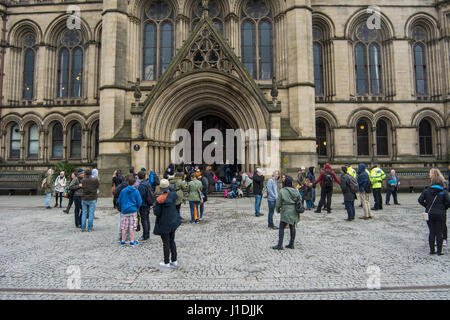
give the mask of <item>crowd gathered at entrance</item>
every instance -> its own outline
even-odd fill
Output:
[[[162,179],[153,171],[148,172],[144,167],[137,174],[132,167],[125,176],[120,169],[116,170],[112,178],[111,194],[113,198],[113,206],[120,212],[118,224],[119,245],[124,246],[128,240],[131,246],[136,246],[141,241],[147,241],[150,236],[150,213],[152,209],[156,219],[153,233],[162,238],[164,259],[160,266],[166,268],[178,265],[175,232],[182,222],[197,224],[201,222],[205,213],[205,204],[211,194],[222,195],[227,199],[249,197],[253,192],[255,217],[265,216],[261,211],[262,198],[267,197],[268,212],[267,225],[269,229],[278,230],[278,242],[272,249],[283,250],[284,229],[290,228],[290,240],[286,248],[294,249],[296,229],[301,213],[315,209],[314,213],[321,213],[323,208],[328,214],[332,214],[332,199],[334,184],[340,186],[344,199],[348,222],[354,221],[356,216],[355,201],[359,197],[363,213],[359,218],[369,220],[373,218],[373,211],[383,210],[383,201],[381,192],[384,182],[386,186],[385,205],[390,205],[390,198],[393,197],[394,205],[398,205],[398,190],[401,182],[394,169],[387,175],[374,160],[370,170],[364,163],[360,163],[357,171],[350,165],[342,166],[339,178],[329,163],[325,164],[317,178],[315,167],[302,167],[295,178],[276,170],[265,184],[265,173],[262,168],[257,168],[254,173],[244,172],[236,165],[207,166],[203,170],[201,165],[190,164],[176,165],[172,161],[165,171]],[[55,197],[55,206],[62,208],[63,198],[68,198],[69,202],[63,212],[68,213],[74,204],[75,210],[75,226],[83,231],[93,231],[93,226],[99,186],[98,169],[80,169],[70,174],[70,180],[62,170],[54,179],[54,171],[50,168],[42,184],[46,194],[45,207],[51,210],[50,201],[53,193]],[[418,201],[425,209],[423,216],[429,228],[429,240],[430,254],[443,255],[443,247],[447,245],[446,211],[450,206],[449,185],[450,175],[447,181],[438,169],[434,168],[429,172],[430,184],[421,194]],[[184,220],[181,215],[181,205],[187,201],[189,205],[190,217]],[[320,198],[316,207],[316,186],[320,184]],[[279,226],[274,225],[274,213],[281,218]],[[136,241],[134,233],[140,231],[142,225],[142,236]],[[369,203],[371,193],[375,202],[372,208]]]

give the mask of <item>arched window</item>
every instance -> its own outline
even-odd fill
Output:
[[[381,119],[377,122],[376,127],[376,137],[377,155],[381,156],[385,156],[389,155],[388,140],[388,127],[386,121],[382,119]]]
[[[23,90],[22,99],[32,99],[34,96],[34,83],[35,61],[35,52],[33,48],[35,44],[35,35],[31,34],[26,35],[24,41],[24,55],[23,78]]]
[[[75,30],[68,30],[63,33],[59,42],[58,69],[58,78],[57,95],[59,98],[78,97],[82,97],[83,69],[83,40],[80,31],[73,29]]]
[[[80,158],[81,156],[81,149],[82,143],[81,145],[82,136],[82,132],[80,123],[76,122],[76,123],[72,125],[70,133],[70,157],[73,158]]]
[[[319,28],[315,27],[313,29],[313,41],[314,39],[313,45],[314,67],[314,71],[315,95],[324,95],[323,68],[323,55],[322,44],[323,36],[322,32]]]
[[[29,127],[28,132],[28,158],[38,158],[39,154],[39,132],[37,124],[34,124]]]
[[[247,70],[253,78],[260,80],[272,79],[273,69],[272,29],[272,16],[271,11],[264,0],[248,0],[244,5],[241,14],[241,49],[242,61]]]
[[[319,156],[326,156],[328,155],[327,136],[327,128],[326,123],[322,120],[318,119],[317,121],[316,119],[316,150]]]
[[[143,80],[157,80],[162,73],[166,70],[173,56],[174,50],[174,33],[173,10],[166,1],[160,0],[152,0],[144,11],[143,38]]]
[[[427,76],[426,78],[427,69],[425,57],[425,41],[426,39],[425,32],[422,28],[418,27],[413,30],[413,42],[414,40],[413,49],[414,72],[415,82],[415,91],[417,95],[427,95]]]
[[[362,119],[358,121],[357,126],[357,155],[360,156],[366,156],[370,155],[370,148],[369,150],[370,145],[369,140],[370,142],[369,135],[369,126],[367,121],[363,119]]]
[[[10,140],[10,158],[20,158],[21,140],[20,128],[18,124],[15,124],[15,125],[11,127]]]
[[[380,31],[377,29],[369,29],[365,20],[357,28],[354,36],[355,46],[355,67],[356,89],[356,93],[359,95],[378,95],[382,93],[381,76],[382,69],[381,54],[381,46],[382,40]]]
[[[432,126],[428,120],[424,119],[420,122],[419,127],[419,141],[420,155],[432,155],[433,153],[433,143]]]
[[[61,123],[57,123],[53,126],[52,131],[52,158],[62,158],[63,156],[63,129]]]
[[[208,0],[208,13],[209,17],[213,20],[214,24],[221,34],[223,34],[223,10],[218,4],[216,0]],[[202,0],[197,0],[192,11],[192,20],[191,26],[192,30],[194,30],[199,21],[202,16],[203,9]]]

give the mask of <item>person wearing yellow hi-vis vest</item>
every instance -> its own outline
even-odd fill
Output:
[[[347,169],[347,173],[356,179],[357,177],[357,173],[355,169],[354,170],[350,164],[348,164],[346,165]]]
[[[370,173],[369,177],[372,184],[373,194],[375,203],[373,208],[370,209],[373,210],[382,210],[382,198],[381,193],[382,183],[386,176],[384,172],[378,165],[376,161],[372,161],[373,168],[370,172]]]

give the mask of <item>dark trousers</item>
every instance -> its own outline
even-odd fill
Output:
[[[276,204],[276,200],[268,200],[268,207],[269,211],[268,216],[268,227],[274,227],[273,216],[275,210]]]
[[[387,190],[385,203],[388,204],[389,204],[390,200],[391,193],[392,194],[394,202],[394,204],[398,204],[397,197],[397,189],[392,190],[388,189]]]
[[[283,244],[284,234],[284,230],[287,224],[287,223],[280,221],[279,232],[279,239],[278,246],[280,246],[280,248]],[[289,245],[292,246],[294,245],[295,237],[296,234],[295,225],[289,225],[290,231],[290,240]]]
[[[344,201],[345,207],[347,211],[348,215],[348,219],[353,220],[355,217],[355,211],[354,204],[354,200],[352,201]]]
[[[175,241],[175,230],[174,232],[167,234],[163,234],[162,233],[161,238],[163,242],[164,262],[166,264],[167,264],[171,261],[169,260],[171,254],[171,260],[173,262],[177,261],[177,251]]]
[[[381,188],[375,188],[373,189],[374,203],[374,209],[377,210],[382,210],[382,201]]]
[[[448,230],[446,223],[445,222],[443,236],[443,240],[447,240]]]
[[[74,195],[73,200],[75,204],[75,215],[74,213],[75,220],[75,224],[77,227],[81,227],[81,205],[82,201],[81,200],[81,196],[75,196]]]
[[[440,253],[442,252],[443,239],[445,226],[446,224],[445,222],[446,220],[444,215],[438,217],[434,217],[430,214],[430,218],[427,222],[429,229],[429,242],[430,252],[435,252],[435,244],[437,247],[437,252]]]
[[[59,206],[58,205],[58,197],[60,200],[60,207],[62,207],[63,192],[55,192],[55,200],[56,202],[55,207]]]
[[[249,186],[245,188],[245,197],[250,197],[250,193],[251,187],[253,185],[249,185]]]
[[[74,201],[73,197],[74,199],[73,195],[72,197],[69,197],[69,202],[67,206],[66,210],[69,214],[69,212]]]
[[[140,209],[139,207],[139,212],[142,224],[143,232],[143,237],[144,239],[148,239],[150,234],[150,219],[149,215],[150,209],[149,207],[141,207]]]
[[[321,196],[317,209],[317,211],[321,212],[322,206],[326,207],[327,212],[330,212],[331,210],[331,201],[333,189],[332,188],[328,188],[324,187],[321,189]],[[326,199],[326,204],[324,204],[324,203]]]

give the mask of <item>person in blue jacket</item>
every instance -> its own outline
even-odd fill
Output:
[[[121,191],[117,203],[120,207],[121,215],[121,222],[122,238],[119,244],[124,246],[126,237],[127,230],[129,230],[130,236],[130,246],[138,245],[138,241],[134,240],[135,235],[135,231],[137,227],[137,217],[138,211],[142,204],[142,200],[139,192],[133,185],[135,184],[136,180],[134,176],[130,174],[126,178],[128,186]]]
[[[360,197],[362,205],[364,211],[364,215],[361,219],[368,219],[372,218],[372,214],[369,201],[369,196],[371,192],[370,187],[371,189],[371,184],[370,180],[369,175],[366,169],[366,165],[364,163],[360,163],[358,167],[357,177],[357,181],[359,185],[359,189]]]

